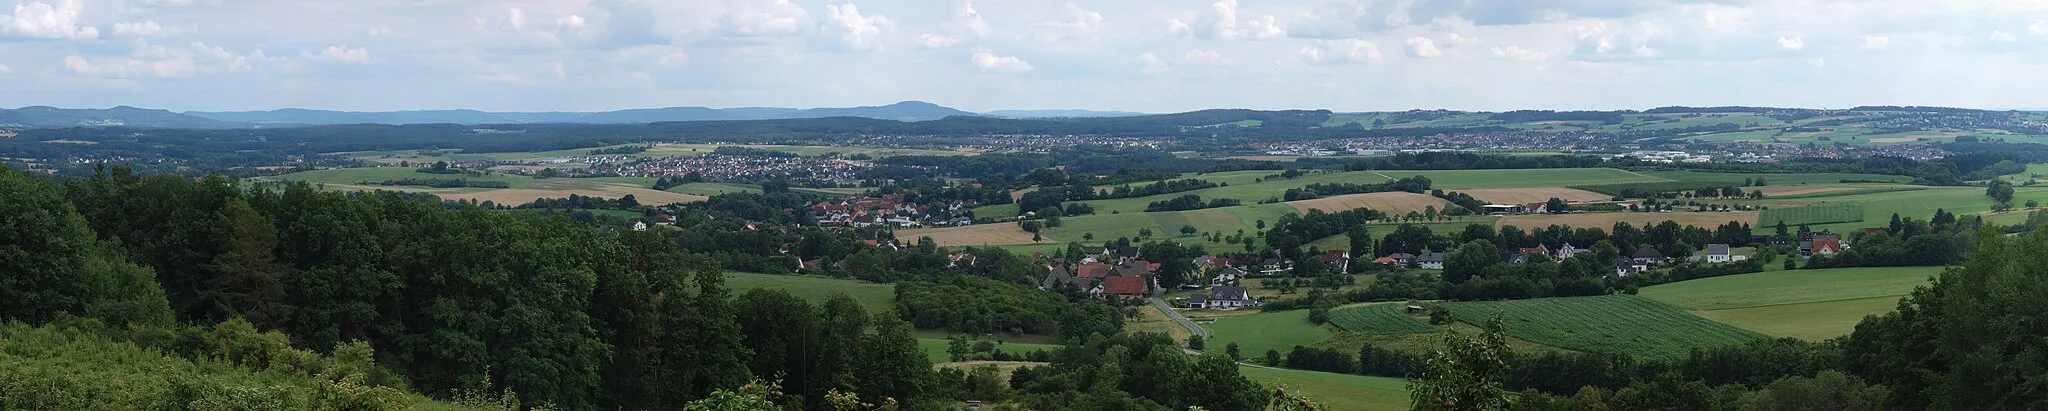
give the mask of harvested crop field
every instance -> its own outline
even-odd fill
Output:
[[[895,231],[895,237],[901,240],[913,242],[922,237],[931,237],[939,246],[976,246],[989,245],[1032,244],[1032,233],[1024,232],[1015,225],[1009,224],[981,224],[965,226],[906,230]],[[1046,241],[1056,242],[1057,241],[1046,237]]]
[[[1603,228],[1610,227],[1615,223],[1624,221],[1639,227],[1657,224],[1667,220],[1674,221],[1682,225],[1711,228],[1734,221],[1755,225],[1758,216],[1758,212],[1683,212],[1661,213],[1635,212],[1616,212],[1614,213],[1548,214],[1504,216],[1496,222],[1496,226],[1543,227],[1555,224],[1576,227]]]
[[[1404,192],[1383,192],[1334,196],[1316,199],[1290,202],[1285,203],[1303,212],[1314,209],[1318,209],[1328,212],[1339,212],[1363,207],[1391,214],[1423,211],[1428,207],[1433,206],[1440,211],[1452,206],[1447,201],[1430,195]]]
[[[1558,187],[1545,188],[1476,189],[1464,190],[1448,190],[1464,193],[1491,204],[1522,204],[1544,202],[1551,198],[1557,198],[1567,201],[1598,201],[1613,198],[1608,195],[1584,190]]]
[[[647,188],[623,184],[604,184],[588,189],[498,189],[466,193],[435,193],[442,198],[450,200],[459,199],[473,199],[477,201],[490,201],[500,204],[516,205],[529,203],[542,198],[566,198],[569,194],[614,199],[630,194],[641,204],[661,204],[694,202],[706,200],[705,196],[660,191]]]

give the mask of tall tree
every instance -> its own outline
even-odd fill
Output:
[[[210,268],[213,274],[207,281],[199,296],[213,306],[207,310],[245,318],[260,329],[277,329],[291,316],[291,306],[286,294],[283,278],[287,276],[288,267],[276,261],[273,254],[277,244],[276,231],[269,218],[259,213],[244,200],[237,198],[229,201],[218,218],[223,224],[219,227],[216,241],[224,245],[225,252],[215,256]]]

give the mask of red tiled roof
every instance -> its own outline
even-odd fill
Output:
[[[1110,277],[1105,280],[1105,293],[1117,295],[1134,295],[1141,296],[1145,294],[1146,285],[1144,277]]]
[[[1826,249],[1829,252],[1840,252],[1841,250],[1840,241],[1836,239],[1813,239],[1812,249],[1815,253],[1819,253]]]
[[[1083,278],[1088,278],[1101,279],[1109,276],[1113,266],[1101,263],[1084,263],[1077,268],[1077,276]]]

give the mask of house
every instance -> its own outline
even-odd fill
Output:
[[[1231,265],[1231,260],[1226,257],[1221,257],[1210,255],[1205,255],[1192,260],[1197,270],[1205,270],[1220,267],[1227,267]]]
[[[1246,289],[1234,286],[1220,286],[1211,288],[1207,294],[1198,294],[1189,298],[1189,306],[1195,308],[1232,309],[1257,305],[1257,301],[1250,297]]]
[[[1104,247],[1085,247],[1081,249],[1083,255],[1092,256],[1103,256],[1107,255],[1107,249]]]
[[[1630,257],[1630,261],[1643,266],[1651,266],[1666,264],[1666,259],[1664,255],[1653,247],[1646,245],[1639,248],[1637,252]]]
[[[1520,204],[1488,204],[1482,206],[1482,211],[1488,214],[1513,215],[1527,214],[1528,212],[1526,205]]]
[[[1349,273],[1348,269],[1350,257],[1347,251],[1343,250],[1332,250],[1324,253],[1321,257],[1322,261],[1329,266],[1337,268],[1338,272],[1343,273]]]
[[[1547,204],[1544,202],[1538,202],[1534,203],[1529,203],[1524,205],[1526,214],[1541,214],[1548,213]]]
[[[632,226],[633,231],[646,231],[649,226],[645,221],[636,221]]]
[[[1568,259],[1579,254],[1590,250],[1579,249],[1567,243],[1557,249],[1554,254],[1559,260]]]
[[[1110,257],[1120,260],[1134,259],[1140,256],[1140,249],[1133,247],[1120,247],[1110,252]]]
[[[1102,295],[1125,299],[1141,299],[1147,297],[1148,281],[1143,277],[1129,277],[1118,276],[1105,278]]]
[[[949,262],[947,267],[965,266],[972,267],[976,265],[977,258],[975,255],[967,253],[954,253],[949,255]]]
[[[1616,276],[1626,276],[1647,271],[1650,267],[1646,264],[1633,261],[1635,260],[1625,259],[1618,262],[1616,268]]]
[[[1211,286],[1223,286],[1233,284],[1249,275],[1245,270],[1232,267],[1225,267],[1215,272],[1211,279]]]
[[[1724,263],[1732,261],[1729,244],[1708,244],[1703,253],[1706,263]]]
[[[1115,266],[1111,271],[1110,277],[1146,277],[1150,275],[1152,271],[1151,263],[1140,261],[1131,261]]]
[[[1539,245],[1539,247],[1529,248],[1519,248],[1509,259],[1510,263],[1521,264],[1528,263],[1534,256],[1543,256],[1547,258],[1550,254],[1549,248]]]
[[[1107,264],[1096,262],[1086,262],[1077,267],[1076,272],[1076,277],[1099,280],[1109,277],[1114,268],[1113,266]]]
[[[1091,279],[1078,277],[1071,275],[1064,268],[1054,267],[1049,270],[1047,277],[1041,281],[1040,290],[1055,290],[1064,285],[1071,285],[1093,297],[1103,292],[1101,282]]]
[[[1400,264],[1399,261],[1391,257],[1379,257],[1381,258],[1374,259],[1371,263],[1382,265],[1391,266]]]
[[[1268,258],[1262,261],[1259,267],[1260,274],[1265,275],[1274,275],[1288,270],[1292,268],[1292,262],[1283,259],[1275,257],[1273,258]]]
[[[1417,259],[1417,266],[1424,269],[1435,269],[1440,270],[1444,268],[1445,254],[1441,252],[1428,251],[1430,252],[1425,252],[1423,256]]]
[[[1390,254],[1385,257],[1393,260],[1397,265],[1408,265],[1414,263],[1416,256],[1412,254],[1400,252]]]
[[[1812,241],[1812,247],[1810,251],[1810,255],[1831,255],[1841,252],[1843,248],[1839,239],[1826,238],[1818,239]]]
[[[1798,234],[1799,244],[1799,249],[1802,256],[1810,256],[1815,254],[1815,243],[1821,240],[1830,240],[1834,242],[1836,253],[1842,249],[1841,238],[1839,234],[1814,232],[1802,232]]]
[[[800,271],[813,272],[822,271],[823,266],[822,259],[813,259],[801,261],[799,266]]]

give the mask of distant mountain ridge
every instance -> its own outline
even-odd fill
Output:
[[[186,115],[221,121],[255,124],[331,125],[336,124],[419,124],[442,123],[465,124],[577,123],[596,124],[623,124],[686,121],[726,121],[842,117],[857,117],[904,121],[926,121],[955,116],[979,116],[979,114],[919,101],[907,101],[881,106],[797,109],[793,108],[753,107],[719,109],[703,107],[679,107],[636,109],[596,112],[488,112],[473,110],[442,110],[375,112],[355,112],[301,109],[225,112],[185,112]]]
[[[249,127],[248,124],[198,117],[157,109],[145,109],[126,106],[119,106],[108,109],[66,109],[44,106],[31,106],[17,109],[0,109],[0,127],[27,128],[55,128],[89,126],[119,126],[165,128],[216,129]]]

